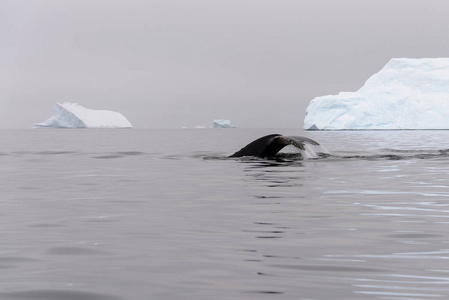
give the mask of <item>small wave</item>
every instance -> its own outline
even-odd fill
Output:
[[[115,152],[107,154],[102,155],[94,156],[91,158],[102,159],[112,159],[125,157],[132,156],[138,156],[147,155],[147,153],[136,151],[124,151],[120,152]]]
[[[100,159],[109,159],[120,158],[124,156],[122,155],[103,155],[99,156],[95,156],[91,158]]]
[[[208,155],[204,156],[199,156],[204,160],[228,160],[228,157],[223,155]]]
[[[31,299],[35,299],[33,300],[42,299],[50,300],[69,299],[97,300],[118,300],[124,298],[118,296],[93,292],[84,291],[64,290],[46,290],[28,290],[9,292],[4,292],[0,293],[0,296],[2,296],[2,299],[24,299],[22,300]]]
[[[33,154],[42,155],[62,155],[71,154],[75,154],[78,152],[72,151],[38,151],[40,152],[36,152]]]
[[[92,255],[107,254],[104,252],[99,250],[87,248],[73,247],[56,247],[48,249],[47,249],[44,254],[51,255]]]
[[[127,156],[133,156],[142,155],[146,155],[146,153],[138,151],[124,151],[122,152],[117,152],[117,154]]]
[[[341,158],[348,159],[353,159],[374,160],[399,160],[422,159],[433,159],[444,158],[449,157],[449,151],[445,150],[432,150],[428,151],[418,150],[388,150],[389,153],[382,154],[382,153],[378,154],[356,155],[351,155],[341,156]],[[338,155],[334,155],[334,157],[339,157]],[[396,154],[400,152],[402,154]]]

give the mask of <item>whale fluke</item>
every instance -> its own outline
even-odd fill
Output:
[[[252,142],[246,146],[229,157],[241,157],[245,156],[264,157],[273,157],[281,150],[286,146],[292,145],[302,150],[305,150],[304,144],[319,145],[319,143],[311,139],[305,137],[297,136],[284,136],[280,134],[272,134],[260,138]]]

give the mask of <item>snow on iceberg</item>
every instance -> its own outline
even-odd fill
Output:
[[[105,110],[94,110],[85,108],[78,104],[65,102],[64,104],[56,103],[54,111],[54,115],[45,121],[34,125],[34,128],[44,128],[48,127],[57,128],[132,128],[131,124],[121,113]]]
[[[212,123],[211,128],[234,128],[237,126],[232,125],[231,121],[229,120],[213,120],[213,125]]]
[[[311,130],[357,130],[370,129],[374,130],[383,129],[449,129],[449,58],[427,58],[419,59],[393,58],[380,71],[369,78],[364,85],[356,92],[342,92],[337,95],[331,95],[314,98],[308,105],[304,122],[304,129]]]

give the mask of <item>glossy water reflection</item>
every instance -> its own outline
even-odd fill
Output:
[[[270,133],[264,130],[133,130],[129,131],[97,130],[0,131],[5,144],[1,150],[0,189],[0,230],[3,242],[0,246],[1,299],[334,299],[444,299],[449,297],[449,274],[445,263],[449,261],[449,242],[446,238],[449,227],[449,156],[449,132],[324,132],[302,133],[292,130],[281,133],[293,135],[306,134],[323,144],[333,155],[320,159],[299,161],[288,155],[272,160],[250,159],[229,159],[225,157],[257,137]]]

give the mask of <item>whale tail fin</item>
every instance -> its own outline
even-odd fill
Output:
[[[308,138],[297,136],[293,136],[289,137],[278,134],[272,134],[260,138],[252,142],[229,157],[241,157],[245,156],[266,157],[273,157],[281,150],[286,146],[291,145],[303,151],[307,150],[306,149],[305,144],[317,145],[321,145],[313,140]]]

